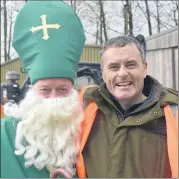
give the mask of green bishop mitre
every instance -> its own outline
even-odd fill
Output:
[[[25,71],[30,78],[32,85],[40,79],[51,78],[65,78],[69,79],[73,82],[76,75],[77,67],[80,57],[82,53],[85,41],[85,36],[83,26],[80,20],[71,8],[64,2],[59,0],[55,1],[47,1],[27,1],[20,11],[16,19],[14,27],[13,40],[13,46],[18,54],[23,65]]]

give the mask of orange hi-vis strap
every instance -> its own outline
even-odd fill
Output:
[[[172,178],[178,178],[178,111],[176,111],[176,115],[173,114],[170,106],[168,105],[167,104],[164,108],[164,110],[166,118],[167,137],[167,144],[169,160],[172,174]]]
[[[0,115],[0,119],[1,118],[5,117],[3,104],[0,104],[1,111]],[[8,99],[6,98],[3,99],[5,104],[5,102],[8,102]]]
[[[2,104],[0,104],[1,111],[0,116],[2,119],[5,115],[4,112],[4,108]]]
[[[86,171],[84,162],[84,158],[83,157],[82,152],[86,143],[92,127],[93,123],[95,119],[98,107],[97,106],[94,101],[91,101],[88,105],[86,109],[85,110],[85,117],[83,122],[82,123],[82,138],[80,147],[80,151],[78,157],[77,163],[76,165],[77,173],[79,178],[86,178]],[[86,87],[82,89],[79,95],[80,95],[81,100],[82,102],[84,91],[85,93],[86,88]]]
[[[97,106],[92,100],[87,107],[85,111],[85,118],[82,124],[82,138],[80,147],[80,151],[77,162],[76,166],[77,170],[78,177],[81,178],[86,178],[86,171],[83,157],[82,152],[83,150],[89,135],[93,124],[95,119],[98,107]]]

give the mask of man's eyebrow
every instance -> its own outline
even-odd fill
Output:
[[[111,62],[111,64],[110,62],[108,66],[119,65],[119,63],[115,62]]]
[[[134,63],[137,63],[136,60],[130,59],[129,61],[128,59],[126,63],[132,63],[130,62]]]
[[[60,86],[59,84],[56,88],[64,87],[68,88],[69,86],[65,84],[61,84]]]
[[[38,88],[49,87],[48,85],[39,85]]]
[[[56,88],[63,88],[64,87],[69,88],[69,86],[65,84],[61,84],[55,87]],[[42,85],[38,86],[38,88],[51,88],[53,86],[49,85]]]

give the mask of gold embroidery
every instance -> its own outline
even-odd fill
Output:
[[[46,19],[47,15],[44,14],[40,16],[42,20],[42,25],[40,26],[32,27],[30,31],[33,33],[38,30],[43,30],[43,38],[41,39],[48,40],[49,39],[48,32],[48,28],[52,28],[59,29],[60,27],[61,26],[57,23],[58,24],[47,24]]]

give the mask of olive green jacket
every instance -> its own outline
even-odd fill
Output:
[[[152,92],[150,99],[143,104],[134,106],[125,114],[121,112],[119,105],[113,98],[106,89],[105,84],[101,84],[100,86],[87,89],[84,95],[84,100],[87,104],[90,100],[94,100],[98,107],[99,108],[95,120],[85,147],[82,152],[84,159],[87,175],[87,177],[92,178],[92,177],[99,178],[109,177],[110,178],[155,178],[170,177],[171,174],[167,152],[166,137],[166,128],[164,112],[163,110],[164,104],[178,104],[178,99],[177,92],[171,89],[164,88],[160,83],[148,75],[145,80],[143,93],[149,96],[149,88]]]

